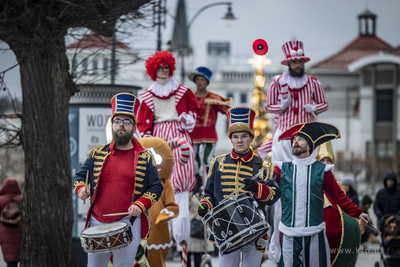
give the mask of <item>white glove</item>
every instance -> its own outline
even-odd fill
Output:
[[[305,106],[304,104],[304,109],[307,110],[305,111],[309,113],[314,112],[316,111],[316,107],[315,106],[310,104],[306,104]]]

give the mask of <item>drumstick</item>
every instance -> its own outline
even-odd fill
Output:
[[[226,198],[230,198],[231,197],[243,188],[244,188],[244,185],[242,185],[239,187],[226,197]],[[255,180],[261,173],[257,173],[257,174],[250,178],[251,180]]]
[[[201,208],[204,209],[204,208],[194,194],[193,196],[198,203]]]
[[[127,215],[130,213],[128,212],[120,212],[122,213],[117,213],[105,214],[102,216],[114,216],[123,215]]]
[[[88,188],[88,182],[89,174],[89,170],[87,170],[86,180],[85,185],[85,191],[86,193],[86,189]],[[85,205],[85,200],[83,200],[83,204]]]

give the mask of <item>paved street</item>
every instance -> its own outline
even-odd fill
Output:
[[[369,248],[370,248],[371,252],[369,253],[360,253],[357,259],[356,267],[369,267],[369,266],[373,267],[376,261],[379,261],[379,254],[378,252],[374,253],[375,250],[379,248],[378,244],[371,244]],[[181,267],[182,265],[179,259],[180,258],[174,258],[174,261],[168,261],[166,265],[168,267]],[[269,261],[265,261],[262,267],[276,267],[277,265]],[[3,259],[3,256],[0,249],[0,267],[7,267],[7,266]],[[218,257],[212,257],[212,266],[214,267],[218,267]]]
[[[379,261],[380,256],[378,251],[374,252],[379,248],[379,244],[370,244],[369,246],[370,252],[368,253],[360,253],[357,259],[356,266],[357,267],[369,267],[369,266],[373,267],[376,261]],[[175,258],[174,261],[168,261],[166,265],[168,267],[181,267],[182,265],[178,258]],[[263,263],[262,267],[277,267],[277,265],[272,262],[267,260],[267,261]],[[218,258],[213,256],[212,261],[212,267],[218,267]]]

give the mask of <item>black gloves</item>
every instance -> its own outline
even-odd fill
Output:
[[[244,188],[243,188],[244,190],[249,191],[255,193],[257,192],[258,184],[256,181],[249,179],[244,179],[243,184],[244,184]]]
[[[201,204],[198,208],[198,212],[199,216],[203,217],[207,214],[208,210],[208,205],[206,204]],[[204,209],[201,208],[203,207]]]

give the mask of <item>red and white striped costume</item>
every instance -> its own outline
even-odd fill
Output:
[[[170,179],[176,194],[185,191],[190,191],[193,189],[195,181],[194,174],[194,163],[192,145],[192,141],[190,136],[190,132],[193,131],[195,125],[197,112],[199,108],[195,96],[192,91],[188,88],[175,82],[174,78],[170,78],[171,82],[177,83],[177,88],[167,97],[159,97],[150,91],[148,90],[140,95],[143,100],[140,107],[137,118],[138,120],[138,128],[142,136],[153,136],[161,138],[166,141],[172,140],[176,137],[184,138],[190,145],[190,155],[188,164],[183,165],[179,164],[179,160],[181,157],[181,150],[173,149],[174,158],[175,160],[173,170]],[[166,100],[171,97],[175,97],[175,108],[178,116],[177,120],[171,121],[165,121],[155,122],[155,115],[154,98],[158,98],[157,102],[164,99]],[[186,119],[187,123],[185,124],[180,121],[182,117]],[[173,107],[167,107],[170,109]]]
[[[328,105],[322,85],[316,78],[303,74],[307,76],[308,81],[302,88],[294,89],[289,87],[290,96],[292,100],[286,112],[282,113],[280,109],[281,104],[280,87],[279,80],[284,75],[276,76],[274,77],[271,83],[267,94],[266,105],[267,112],[278,114],[278,117],[276,122],[278,127],[283,131],[295,124],[307,122],[315,122],[315,117],[314,113],[305,112],[304,106],[307,104],[315,105],[317,114],[321,113],[328,110]]]
[[[278,142],[279,135],[288,128],[297,123],[311,122],[315,122],[315,115],[324,112],[328,110],[328,105],[322,85],[317,79],[306,74],[300,78],[295,78],[290,76],[288,70],[281,75],[274,77],[271,83],[267,94],[266,103],[266,109],[268,112],[276,114],[275,119],[276,127],[273,138],[272,151],[272,163],[278,160],[283,162],[290,161],[293,159],[290,142],[282,141]],[[282,96],[281,91],[281,86],[279,82],[281,78],[285,79],[288,85],[288,93],[290,94],[291,102],[284,112],[281,111],[281,100]],[[315,112],[307,112],[305,108],[306,105],[312,105],[316,108]]]

